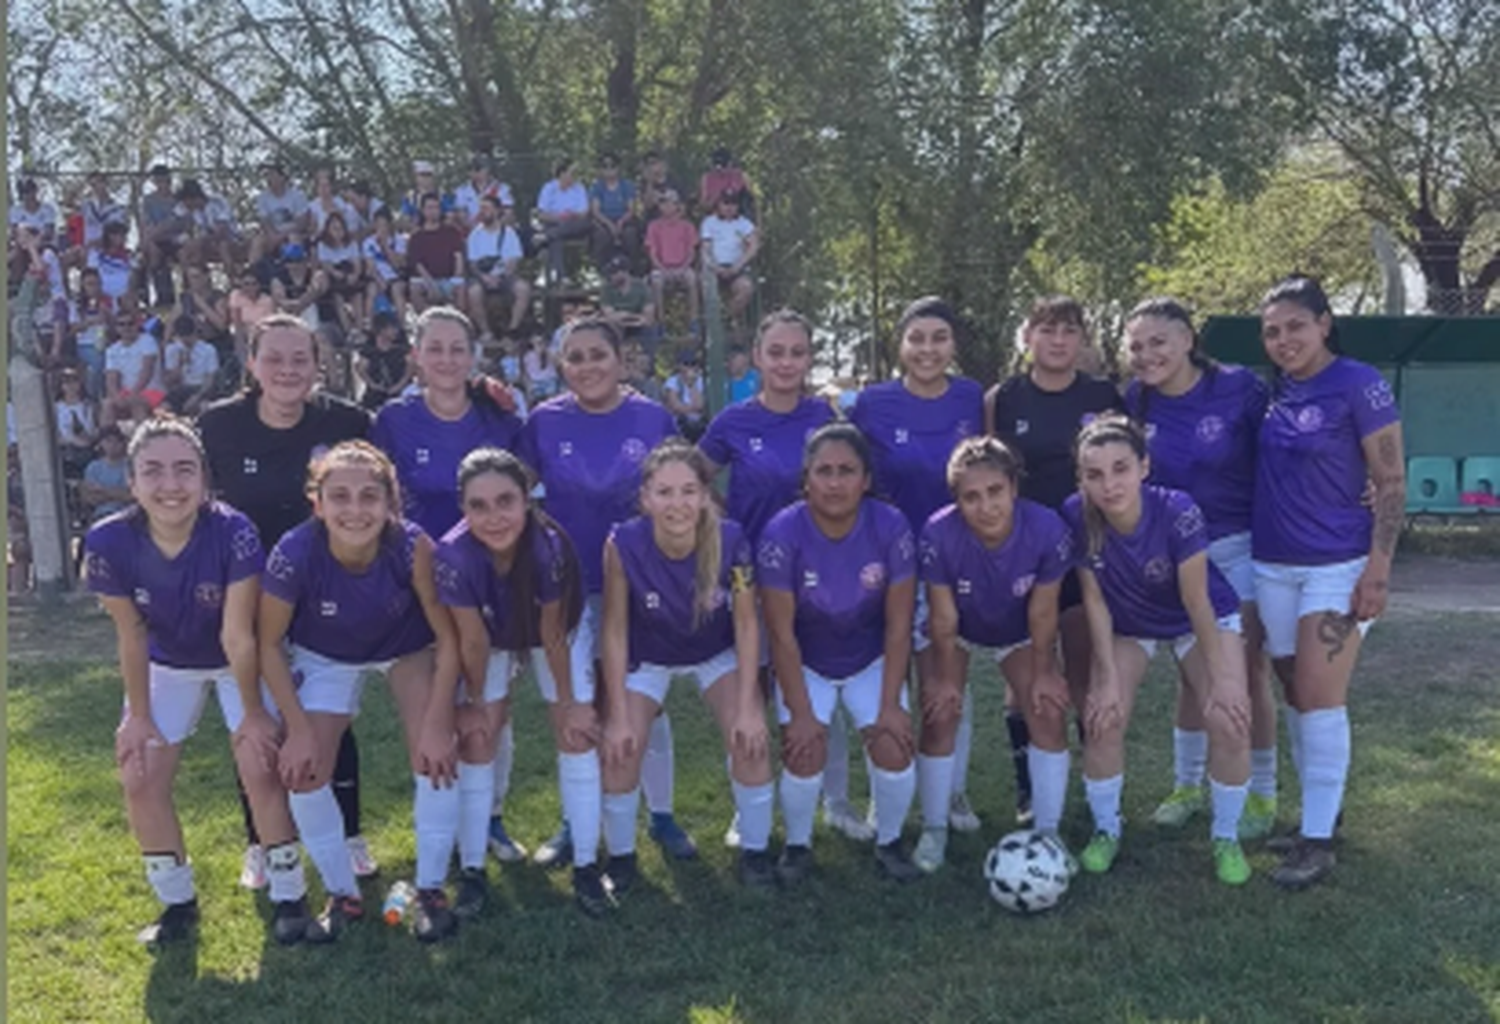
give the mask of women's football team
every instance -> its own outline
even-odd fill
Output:
[[[1267,844],[1283,855],[1272,881],[1297,890],[1328,875],[1350,761],[1349,685],[1364,633],[1385,608],[1404,500],[1402,432],[1392,391],[1376,370],[1342,355],[1329,302],[1315,280],[1293,276],[1270,290],[1259,309],[1272,383],[1207,357],[1183,304],[1152,298],[1131,311],[1124,330],[1131,380],[1124,393],[1079,369],[1088,345],[1081,306],[1062,297],[1037,302],[1023,326],[1024,368],[989,391],[955,373],[961,325],[940,299],[915,301],[898,323],[900,378],[863,390],[846,419],[807,392],[814,328],[789,310],[767,316],[754,342],[761,392],[722,411],[696,447],[677,437],[671,415],[627,386],[620,333],[606,320],[582,319],[567,329],[559,359],[569,390],[520,419],[506,390],[474,375],[473,326],[454,309],[429,309],[415,332],[422,388],[369,417],[314,392],[316,342],[297,319],[268,317],[251,337],[251,387],[201,420],[150,419],[137,427],[127,454],[134,506],[94,526],[86,540],[87,579],[116,625],[125,706],[115,742],[129,820],[162,911],[140,938],[163,943],[187,936],[199,920],[194,880],[172,794],[180,753],[213,690],[229,730],[252,837],[246,884],[268,887],[277,943],[331,942],[364,913],[357,877],[374,869],[358,828],[357,761],[349,734],[368,677],[385,676],[401,721],[413,776],[417,939],[439,941],[482,912],[490,895],[484,860],[525,857],[502,823],[512,755],[511,684],[530,673],[546,701],[564,822],[536,859],[571,867],[576,902],[589,916],[605,915],[637,880],[636,832],[643,789],[653,838],[669,856],[692,858],[697,846],[672,816],[671,732],[662,708],[672,679],[691,676],[722,731],[741,883],[793,887],[814,871],[813,826],[820,802],[830,826],[873,843],[877,870],[905,883],[942,868],[950,829],[978,827],[965,793],[972,712],[970,659],[993,658],[1004,684],[1020,821],[1057,836],[1071,776],[1070,722],[1077,731],[1092,832],[1069,867],[1107,873],[1121,852],[1125,739],[1138,689],[1158,645],[1171,649],[1181,679],[1173,735],[1175,785],[1152,819],[1173,828],[1206,811],[1216,878],[1240,886],[1252,875],[1241,842],[1268,836],[1277,818],[1275,675],[1301,790],[1301,826]],[[848,801],[849,727],[865,749],[871,794],[868,819]],[[312,861],[328,900],[311,912],[302,858]],[[918,797],[923,830],[910,850],[901,831]],[[915,677],[921,724],[911,718],[907,677]],[[450,903],[447,874],[456,852],[460,871]],[[784,842],[771,852],[778,798]]]

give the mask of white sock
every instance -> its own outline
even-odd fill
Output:
[[[1087,800],[1095,823],[1095,830],[1118,838],[1121,833],[1121,819],[1120,812],[1124,773],[1105,779],[1093,779],[1085,777],[1084,782]]]
[[[457,837],[460,808],[460,794],[455,786],[439,788],[425,775],[415,774],[413,815],[416,839],[415,885],[419,889],[436,889],[442,887],[447,877],[449,864]]]
[[[295,840],[266,848],[267,873],[269,896],[273,903],[284,903],[304,898],[307,891],[304,868]]]
[[[812,831],[819,793],[824,789],[825,778],[822,772],[807,777],[797,776],[784,768],[781,776],[780,793],[787,845],[811,846]]]
[[[732,781],[731,785],[738,818],[741,850],[763,851],[768,847],[773,815],[773,787],[770,783],[748,786]]]
[[[1248,784],[1228,785],[1210,778],[1211,806],[1212,810],[1211,839],[1237,840],[1239,823],[1242,816],[1249,789]]]
[[[165,905],[182,904],[194,899],[196,895],[192,865],[178,858],[174,853],[142,855],[147,879],[160,901]]]
[[[1302,808],[1301,836],[1311,839],[1327,839],[1332,837],[1342,800],[1351,758],[1351,738],[1349,721],[1346,706],[1302,713],[1300,725],[1303,749]]]
[[[580,867],[593,864],[597,860],[601,823],[601,771],[597,749],[582,753],[558,753],[558,767],[563,815],[571,829],[574,851],[574,865]]]
[[[289,808],[305,850],[317,869],[325,889],[329,895],[356,896],[359,892],[345,839],[343,815],[329,784],[309,792],[293,792],[288,795]]]
[[[514,759],[514,734],[512,721],[508,719],[500,734],[496,756],[493,763],[494,771],[494,787],[491,814],[496,817],[503,814],[504,803],[509,791]]]
[[[1300,781],[1303,775],[1304,765],[1304,750],[1302,741],[1301,716],[1299,712],[1289,705],[1285,705],[1283,711],[1288,735],[1290,755]]]
[[[605,793],[602,798],[603,825],[606,848],[610,856],[621,856],[634,854],[641,791],[639,785],[628,792],[619,794]]]
[[[830,802],[847,802],[849,795],[849,753],[848,732],[851,725],[841,703],[836,705],[828,730],[822,788],[825,799]]]
[[[1197,788],[1202,786],[1206,772],[1209,744],[1207,732],[1202,730],[1187,730],[1173,727],[1175,785],[1179,788]]]
[[[901,832],[915,795],[917,781],[915,767],[909,763],[903,770],[892,772],[872,765],[871,773],[875,809],[876,841],[878,845],[886,845],[900,838]]]
[[[955,792],[955,755],[938,756],[918,754],[916,758],[916,769],[921,799],[923,824],[926,829],[947,829],[951,794]]]
[[[1277,748],[1273,745],[1268,748],[1251,749],[1251,771],[1249,784],[1250,792],[1260,796],[1274,799],[1277,794]]]
[[[647,748],[642,759],[641,782],[649,811],[654,814],[672,814],[674,803],[674,760],[672,731],[669,716],[664,711],[656,716],[651,726]]]
[[[489,815],[496,801],[493,789],[497,775],[492,763],[473,764],[460,761],[458,765],[458,821],[457,841],[461,868],[483,868],[487,849]]]
[[[965,686],[960,721],[956,732],[951,781],[951,792],[955,794],[965,794],[967,790],[967,782],[972,745],[974,709],[973,687]]]
[[[1070,768],[1070,752],[1066,749],[1055,752],[1041,750],[1033,744],[1028,747],[1028,763],[1033,789],[1032,806],[1036,830],[1053,835],[1058,832],[1065,804]]]

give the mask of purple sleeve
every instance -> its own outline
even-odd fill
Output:
[[[1390,384],[1374,368],[1359,366],[1359,372],[1352,376],[1349,398],[1358,436],[1362,439],[1400,420],[1400,415]]]
[[[725,536],[728,543],[724,555],[726,560],[731,593],[738,593],[751,588],[755,581],[754,560],[748,540],[738,524],[728,524],[733,528],[725,530]]]
[[[1177,492],[1170,496],[1165,505],[1165,514],[1170,523],[1168,544],[1170,555],[1174,564],[1179,566],[1193,556],[1206,551],[1209,545],[1209,538],[1205,519],[1199,506],[1185,493]]]
[[[392,458],[396,455],[396,432],[393,427],[391,413],[394,405],[387,405],[376,414],[369,435],[371,443]]]
[[[543,536],[539,536],[536,549],[536,600],[543,604],[551,603],[561,599],[563,591],[563,578],[565,567],[563,542],[556,532],[549,531]]]
[[[304,553],[297,542],[298,538],[296,531],[283,537],[275,546],[267,558],[265,568],[262,574],[262,591],[295,607],[300,597],[301,574],[298,563],[304,561]]]
[[[516,439],[514,454],[524,462],[539,479],[541,471],[537,458],[538,440],[536,435],[538,430],[539,418],[537,414],[537,410],[533,409],[531,414],[524,422]]]
[[[1061,518],[1049,512],[1040,524],[1043,544],[1036,582],[1040,584],[1051,584],[1063,578],[1074,565],[1074,544],[1071,532]]]
[[[101,596],[118,597],[129,597],[133,595],[132,582],[123,575],[124,566],[119,558],[120,541],[126,535],[119,522],[112,520],[90,530],[85,539],[85,571],[89,590]]]
[[[952,587],[952,577],[941,549],[939,524],[941,511],[929,518],[922,532],[919,543],[920,577],[922,581],[931,584]]]
[[[227,581],[230,585],[260,574],[265,564],[265,554],[257,530],[247,517],[238,512],[233,512],[228,518],[227,526],[230,533],[230,561]]]
[[[765,588],[795,593],[792,551],[789,543],[792,525],[795,521],[790,514],[778,514],[763,531],[756,553],[756,569],[759,585]]]
[[[916,540],[904,515],[892,507],[899,521],[892,530],[886,556],[889,584],[899,583],[914,577],[916,573]]]
[[[713,418],[698,444],[699,449],[711,460],[720,467],[728,465],[732,454],[726,437],[727,432],[724,423],[726,411]]]
[[[446,607],[474,608],[480,606],[480,601],[474,596],[466,578],[461,554],[456,545],[441,543],[436,546],[434,554],[434,573],[439,602]]]

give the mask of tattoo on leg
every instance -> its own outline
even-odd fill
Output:
[[[1325,613],[1318,623],[1317,629],[1319,640],[1328,646],[1327,661],[1331,664],[1342,653],[1349,637],[1358,625],[1353,615],[1341,615],[1331,611]]]

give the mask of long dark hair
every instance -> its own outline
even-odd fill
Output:
[[[1127,324],[1144,317],[1154,317],[1178,323],[1187,329],[1191,338],[1191,346],[1188,356],[1189,361],[1209,378],[1210,394],[1221,365],[1204,351],[1200,336],[1194,324],[1191,310],[1180,300],[1166,295],[1144,299],[1130,311],[1126,318]],[[1155,390],[1139,381],[1136,407],[1132,415],[1141,424],[1146,424],[1149,402]]]
[[[1148,447],[1144,429],[1124,414],[1110,413],[1098,417],[1082,428],[1075,439],[1073,455],[1081,476],[1082,468],[1081,455],[1087,449],[1114,443],[1125,443],[1142,462],[1148,458]],[[1087,540],[1087,552],[1090,557],[1096,557],[1102,549],[1106,526],[1102,514],[1080,490],[1083,518]]]
[[[1326,293],[1317,279],[1300,273],[1294,273],[1278,281],[1262,298],[1259,308],[1261,315],[1271,305],[1281,302],[1290,302],[1301,307],[1317,318],[1327,314],[1330,318],[1330,327],[1324,345],[1335,357],[1343,354],[1339,336],[1338,325]],[[1284,374],[1278,367],[1273,374],[1272,395],[1279,397],[1282,389]]]
[[[494,473],[510,479],[527,499],[527,512],[508,577],[509,589],[512,598],[511,619],[516,625],[514,634],[523,651],[544,645],[541,624],[541,605],[537,598],[540,572],[535,550],[539,539],[551,547],[555,556],[566,632],[571,633],[581,621],[584,598],[581,583],[581,572],[575,549],[566,531],[531,498],[537,482],[534,473],[510,451],[492,447],[474,449],[461,461],[457,473],[457,490],[460,503],[468,483],[483,474]]]

